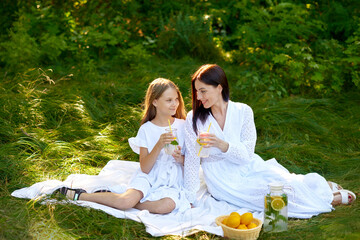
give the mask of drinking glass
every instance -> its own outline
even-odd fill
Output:
[[[195,144],[195,149],[197,156],[204,158],[210,157],[209,156],[210,148],[205,148],[204,146],[208,143],[202,143],[201,144],[200,139],[206,140],[206,135],[209,133],[206,131],[198,131],[197,138]]]
[[[175,128],[167,128],[164,130],[168,133],[172,133],[172,134],[174,137],[173,141],[169,144],[166,144],[164,147],[165,153],[169,155],[172,155],[176,149],[177,149],[179,144],[178,145],[177,136],[177,129]]]

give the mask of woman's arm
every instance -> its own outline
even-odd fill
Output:
[[[244,117],[243,124],[241,129],[239,142],[230,142],[228,150],[223,154],[231,161],[240,164],[249,163],[254,155],[257,136],[256,131],[253,112],[251,108],[247,105],[245,105],[244,113],[243,111]]]
[[[142,172],[148,174],[151,170],[154,165],[161,150],[166,144],[170,144],[171,142],[174,138],[172,134],[170,133],[165,133],[160,136],[160,137],[158,141],[150,153],[149,153],[147,148],[141,147],[140,148],[140,158],[139,156],[140,165]]]
[[[228,160],[237,164],[244,164],[248,163],[251,159],[254,153],[257,135],[256,136],[256,131],[252,109],[248,106],[246,104],[243,112],[244,118],[239,138],[237,141],[231,141],[227,142],[223,140],[218,138],[215,134],[208,133],[204,134],[204,140],[200,141],[208,144],[203,147],[216,147],[220,149]]]
[[[188,199],[191,203],[194,203],[196,199],[196,193],[200,186],[199,172],[200,166],[200,158],[196,155],[195,146],[195,142],[197,137],[192,127],[192,114],[188,114],[185,125],[185,149],[186,147],[184,166],[184,185],[186,190],[187,190],[186,194]]]

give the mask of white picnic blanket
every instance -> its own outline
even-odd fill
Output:
[[[251,211],[255,217],[263,220],[263,212],[255,212],[249,209],[240,208],[222,201],[216,201],[208,192],[200,171],[201,181],[201,186],[197,194],[197,201],[194,208],[189,209],[182,213],[178,212],[174,212],[167,214],[153,214],[145,210],[130,209],[125,211],[92,202],[84,201],[67,201],[84,207],[89,207],[103,211],[115,217],[130,219],[144,224],[147,232],[153,236],[176,235],[184,237],[200,231],[204,231],[221,236],[223,236],[223,231],[215,222],[215,218],[221,215],[225,215],[235,211],[242,213]],[[107,189],[111,191],[118,192],[124,191],[132,175],[139,167],[139,163],[119,160],[110,160],[98,175],[74,174],[70,175],[64,182],[56,180],[49,180],[37,183],[31,186],[14,191],[11,195],[18,198],[35,199],[50,194],[55,190],[63,186],[75,188],[82,188],[91,193],[101,189]],[[56,201],[52,199],[45,198],[42,202],[44,204],[49,201]]]

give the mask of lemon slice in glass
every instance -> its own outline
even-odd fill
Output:
[[[207,143],[204,143],[200,142],[200,139],[198,139],[196,140],[199,145],[207,145]]]

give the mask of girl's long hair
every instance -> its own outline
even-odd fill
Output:
[[[162,95],[168,88],[172,88],[176,90],[178,95],[179,103],[179,105],[176,111],[175,115],[173,115],[173,117],[181,119],[185,119],[186,117],[184,103],[181,93],[176,85],[171,81],[167,79],[161,78],[157,78],[151,82],[147,90],[144,103],[144,109],[143,116],[141,121],[141,125],[155,118],[156,114],[157,114],[155,106],[152,104],[154,100],[159,99]]]
[[[229,88],[227,78],[225,73],[221,67],[215,64],[205,64],[200,67],[192,76],[192,95],[193,125],[193,130],[197,133],[197,124],[196,126],[197,119],[200,119],[203,124],[208,117],[211,111],[211,108],[205,109],[201,102],[202,101],[197,100],[197,92],[195,88],[195,81],[198,80],[205,84],[210,85],[216,87],[220,84],[222,87],[222,97],[225,102],[228,102],[229,98]]]

